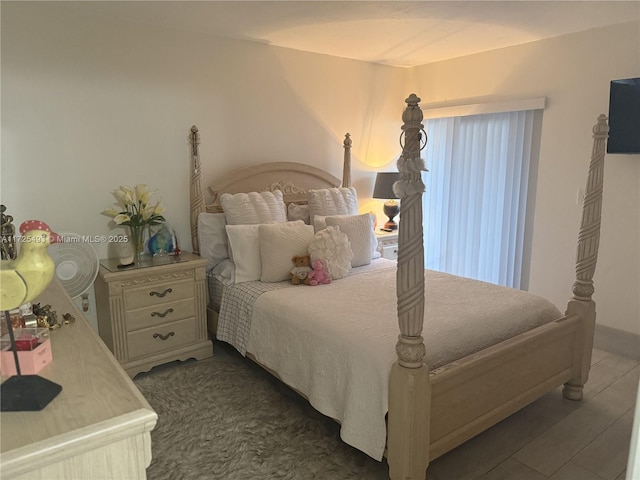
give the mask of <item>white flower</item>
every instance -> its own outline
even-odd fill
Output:
[[[142,220],[145,222],[149,220],[154,213],[155,207],[151,205],[147,205],[141,210]]]
[[[149,199],[155,191],[150,191],[145,184],[137,184],[133,188],[121,186],[111,192],[117,201],[117,205],[102,212],[102,214],[111,217],[117,225],[124,225],[132,227],[143,227],[146,225],[158,225],[166,221],[162,214],[165,209],[161,202],[149,206]]]
[[[135,187],[135,193],[138,200],[140,202],[144,205],[146,205],[149,201],[149,200],[151,193],[147,188],[147,184],[137,184]]]
[[[118,214],[113,218],[114,222],[118,225],[120,225],[131,220],[132,219],[128,216],[130,215],[122,214]]]
[[[156,206],[153,212],[154,215],[161,215],[165,212],[165,208],[162,202],[163,201],[159,201]]]
[[[112,218],[115,218],[119,213],[119,211],[114,208],[110,208],[102,212],[102,214],[108,216]]]
[[[133,192],[130,188],[121,186],[113,192],[113,194],[117,201],[119,205],[126,207],[132,205],[133,205],[134,201],[133,196]]]

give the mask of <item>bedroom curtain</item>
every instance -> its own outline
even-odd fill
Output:
[[[528,232],[532,218],[531,181],[535,176],[532,165],[532,151],[537,152],[538,147],[534,144],[535,110],[518,111],[431,119],[426,120],[428,147],[425,151],[428,172],[423,173],[427,192],[423,197],[425,257],[425,268],[436,270],[516,288],[526,288],[528,280]]]

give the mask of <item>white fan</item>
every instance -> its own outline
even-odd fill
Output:
[[[99,267],[99,259],[93,247],[88,243],[83,241],[82,237],[76,234],[64,233],[59,235],[64,239],[64,241],[50,245],[48,251],[56,266],[55,271],[57,277],[71,298],[75,298],[83,294],[91,287],[97,276]]]

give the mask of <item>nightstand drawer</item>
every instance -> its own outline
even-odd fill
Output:
[[[381,256],[384,258],[393,260],[397,259],[398,255],[398,246],[396,243],[395,245],[391,245],[385,246],[382,247]]]
[[[126,311],[126,328],[128,332],[137,330],[186,318],[195,316],[195,302],[193,298],[189,298],[181,301],[164,303],[148,307]]]
[[[130,310],[188,298],[194,297],[193,281],[189,280],[184,281],[161,283],[149,285],[142,287],[129,290],[124,292],[125,310]]]
[[[167,324],[151,327],[127,334],[128,349],[131,354],[131,359],[142,357],[167,351],[186,345],[193,343],[197,340],[196,323],[195,318],[189,318]]]

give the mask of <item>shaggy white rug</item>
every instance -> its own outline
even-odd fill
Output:
[[[315,411],[307,402],[274,378],[225,344],[215,343],[213,358],[200,361],[174,362],[137,376],[135,382],[159,416],[158,422],[152,433],[152,461],[147,473],[149,480],[251,480],[266,479],[325,480],[388,479],[387,462],[378,462],[339,440],[339,424]]]

